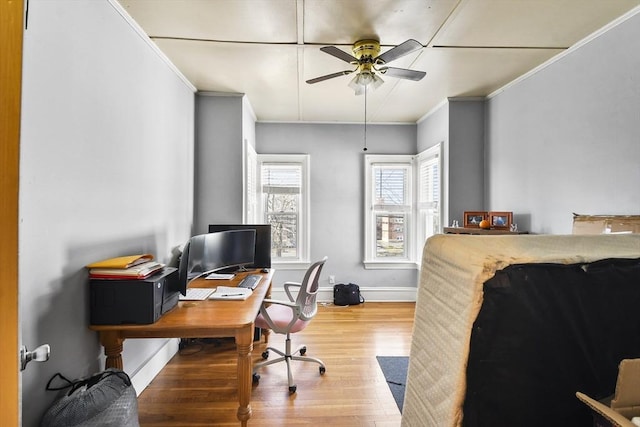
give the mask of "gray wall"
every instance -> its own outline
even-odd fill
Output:
[[[421,121],[418,125],[417,141],[418,151],[423,151],[437,144],[442,143],[443,162],[442,166],[443,208],[443,225],[451,225],[453,220],[458,220],[462,226],[464,211],[473,211],[484,210],[484,101],[480,100],[451,98]]]
[[[572,213],[589,214],[640,214],[640,78],[640,13],[624,22],[493,97],[487,102],[486,163],[486,208],[513,211],[519,228],[539,233],[568,234],[572,229]]]
[[[89,330],[87,263],[109,257],[150,251],[161,262],[171,262],[174,248],[185,241],[191,231],[193,212],[193,162],[194,98],[193,89],[182,81],[168,65],[107,1],[30,1],[29,20],[24,40],[23,93],[21,143],[19,255],[19,292],[21,324],[21,343],[32,349],[43,343],[51,344],[51,359],[46,363],[31,363],[22,374],[22,426],[34,427],[57,393],[44,391],[47,382],[57,371],[72,379],[103,370],[104,357],[95,332]],[[133,375],[166,340],[128,340],[124,349],[124,369]]]
[[[450,100],[449,105],[449,133],[448,162],[449,221],[445,222],[450,225],[453,220],[457,220],[462,224],[464,211],[484,210],[484,101]]]
[[[208,233],[208,223],[241,223],[243,216],[243,168],[243,136],[244,132],[243,95],[220,96],[204,93],[196,96],[196,144],[195,151],[196,189],[194,226],[193,235]]]
[[[399,286],[415,286],[417,282],[417,270],[365,270],[362,262],[364,257],[363,236],[364,177],[363,126],[358,124],[256,123],[256,151],[260,154],[310,154],[311,190],[311,258],[315,260],[327,255],[329,259],[323,270],[321,286],[328,286],[327,275],[335,275],[337,282],[353,282],[366,287]],[[416,125],[367,125],[367,154],[416,154]],[[300,280],[300,272],[282,271],[278,270],[276,283],[286,280]]]

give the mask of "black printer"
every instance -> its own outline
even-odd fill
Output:
[[[179,298],[178,272],[176,268],[166,267],[145,279],[90,279],[90,324],[94,325],[133,324],[150,324],[155,322],[164,314],[177,305]]]

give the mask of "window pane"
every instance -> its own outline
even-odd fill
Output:
[[[272,194],[266,193],[266,207],[265,212],[268,214],[272,212],[278,212],[297,213],[299,204],[299,196],[296,194]]]
[[[440,194],[439,172],[438,168],[439,166],[438,159],[437,157],[431,160],[420,163],[419,188],[419,200],[424,203],[429,202],[435,202],[435,207],[438,203]]]
[[[266,220],[272,225],[272,257],[279,258],[298,258],[298,216],[295,214],[279,213],[269,213]]]
[[[263,188],[268,189],[268,192],[286,192],[298,193],[301,186],[302,172],[302,166],[294,164],[264,164],[262,171],[262,182]]]
[[[392,214],[378,213],[376,216],[376,257],[393,257],[406,258],[405,239],[405,215],[401,214]]]
[[[440,217],[436,211],[427,209],[420,212],[420,217],[421,217],[423,233],[424,235],[422,241],[429,237],[440,232],[441,229],[440,224]]]
[[[440,197],[441,190],[440,175],[440,163],[439,146],[435,146],[419,155],[418,172],[418,225],[417,232],[418,240],[416,257],[419,259],[422,248],[426,239],[435,234],[441,232]]]
[[[407,182],[408,170],[405,168],[386,166],[374,166],[373,170],[375,186],[374,187],[374,205],[393,205],[398,206],[403,205],[407,205]]]
[[[266,222],[272,225],[272,258],[276,259],[295,260],[301,256],[299,245],[300,244],[299,235],[301,200],[302,175],[303,171],[302,165],[298,163],[263,163],[261,174],[262,190],[264,203],[263,210]]]

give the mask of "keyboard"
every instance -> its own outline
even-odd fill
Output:
[[[238,287],[247,288],[252,290],[256,288],[262,278],[262,276],[258,274],[250,274],[245,277],[239,282]]]
[[[187,288],[186,296],[179,293],[179,300],[185,301],[188,300],[204,300],[208,298],[211,293],[216,289],[214,288]]]

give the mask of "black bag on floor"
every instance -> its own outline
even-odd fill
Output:
[[[360,292],[359,286],[356,284],[351,283],[347,284],[336,284],[333,289],[334,295],[334,304],[340,306],[353,305],[357,305],[365,301]]]
[[[111,368],[90,377],[72,381],[58,373],[51,378],[47,385],[47,390],[60,390],[60,393],[52,405],[46,412],[41,422],[41,427],[92,427],[96,426],[107,427],[139,427],[138,416],[138,407],[135,389],[132,385],[129,377],[124,371]],[[57,387],[52,386],[52,382],[57,378],[63,381],[64,385]]]

